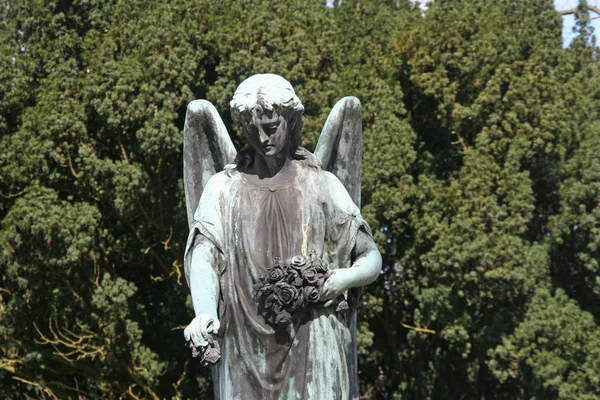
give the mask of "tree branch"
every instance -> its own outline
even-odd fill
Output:
[[[24,189],[16,193],[12,194],[7,194],[7,195],[0,193],[0,196],[6,199],[8,199],[12,198],[17,197],[25,193],[27,189],[27,188]]]
[[[558,10],[557,12],[561,15],[567,15],[574,14],[578,11],[579,7],[575,7],[570,9],[564,10]],[[599,15],[600,15],[600,8],[595,6],[589,5],[587,5],[587,9]]]
[[[573,8],[565,10],[558,10],[557,12],[561,15],[567,15],[576,13],[578,9],[576,6],[575,8]]]
[[[425,333],[436,334],[436,331],[434,330],[424,328],[420,328],[401,323],[402,326],[408,329],[410,329],[419,332]]]
[[[75,171],[70,153],[69,147],[70,146],[66,145],[66,149],[68,160],[70,170],[73,176],[77,179],[79,177],[77,172]]]

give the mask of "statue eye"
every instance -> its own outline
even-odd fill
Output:
[[[246,133],[246,134],[253,135],[257,134],[257,128],[255,125],[249,124],[243,127]]]
[[[263,128],[266,134],[270,135],[276,132],[278,125],[276,124],[270,124],[272,125],[267,125]]]

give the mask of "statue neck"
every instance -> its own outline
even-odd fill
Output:
[[[288,154],[283,154],[272,157],[260,155],[259,153],[255,153],[254,161],[251,168],[251,173],[258,176],[261,179],[268,178],[272,178],[276,175],[285,175],[293,169],[292,164],[292,157]]]

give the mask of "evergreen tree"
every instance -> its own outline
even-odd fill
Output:
[[[182,247],[186,234],[181,177],[181,128],[186,104],[205,90],[204,75],[213,68],[208,27],[201,22],[209,17],[211,1],[193,8],[186,2],[35,2],[6,7],[3,18],[3,44],[12,63],[3,80],[2,103],[10,110],[3,125],[0,164],[3,205],[1,244],[2,328],[1,397],[54,396],[61,398],[138,396],[150,398],[208,390],[205,380],[195,385],[194,379],[205,379],[207,374],[184,357],[181,326],[190,318],[185,303],[187,292],[181,269]]]

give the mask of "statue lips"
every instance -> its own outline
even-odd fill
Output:
[[[272,154],[268,154],[271,153],[274,151],[276,147],[273,145],[269,143],[263,143],[265,144],[260,144],[260,148],[259,146],[260,151],[259,152],[266,156],[267,155],[274,155]]]

